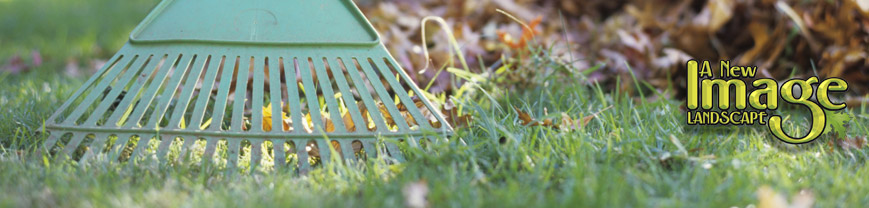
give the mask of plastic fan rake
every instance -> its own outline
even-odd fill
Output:
[[[232,169],[248,159],[251,167],[263,164],[263,155],[276,167],[297,167],[303,171],[319,161],[329,161],[331,146],[344,160],[386,156],[403,160],[396,142],[384,142],[383,138],[406,141],[410,147],[418,146],[422,140],[436,141],[451,133],[451,128],[380,42],[379,36],[355,5],[349,0],[313,1],[286,1],[270,0],[248,1],[218,0],[206,4],[193,0],[164,0],[131,32],[128,43],[61,106],[48,120],[46,126],[52,133],[45,144],[49,152],[86,160],[97,155],[122,160],[155,153],[157,158],[196,158],[204,162],[222,158]]]

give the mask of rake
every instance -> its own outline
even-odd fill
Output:
[[[223,157],[227,167],[236,168],[246,159],[253,168],[264,163],[263,155],[277,168],[292,167],[303,173],[314,165],[329,161],[330,155],[348,160],[387,157],[400,161],[404,160],[397,141],[405,142],[411,148],[449,135],[452,129],[380,42],[379,36],[361,12],[350,0],[304,1],[259,0],[255,1],[215,0],[207,3],[191,0],[164,0],[131,32],[128,42],[45,122],[50,134],[44,145],[49,154],[69,156],[81,161],[100,156],[131,163],[145,155],[153,155],[161,161],[168,161],[170,153],[178,160],[197,157],[204,163]]]

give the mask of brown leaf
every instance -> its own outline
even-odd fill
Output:
[[[609,106],[591,115],[583,117],[582,120],[582,125],[583,127],[588,125],[588,124],[593,118],[597,117],[597,115],[613,107],[614,106]]]
[[[348,132],[354,132],[356,129],[355,124],[352,119],[349,113],[350,112],[344,112],[342,117],[345,127]]]
[[[559,125],[559,129],[570,131],[578,128],[574,125],[574,120],[568,115],[566,113],[562,112],[561,115],[561,121]]]
[[[453,127],[463,127],[468,125],[472,120],[471,114],[465,114],[459,115],[458,109],[451,100],[447,100],[442,107],[441,111],[445,116],[445,120]],[[440,123],[433,123],[434,128],[440,128]]]
[[[753,61],[767,48],[767,44],[770,39],[768,28],[765,24],[762,24],[757,22],[753,22],[748,25],[748,29],[747,29],[754,41],[754,47],[744,53],[738,62],[741,65],[745,65],[749,64]]]
[[[705,26],[706,30],[710,32],[718,31],[719,29],[733,17],[733,11],[735,7],[735,2],[732,0],[710,0],[706,5],[702,11],[696,16],[695,16],[693,21],[696,25]]]
[[[515,112],[517,113],[519,118],[522,121],[522,125],[528,125],[535,121],[527,112],[521,111],[518,108],[514,107]]]
[[[312,157],[320,157],[320,148],[315,144],[317,143],[310,143],[305,147],[308,154]],[[333,149],[337,150],[341,150],[340,143],[334,140],[333,139],[330,143]],[[323,151],[329,151],[329,150],[324,148]]]
[[[549,118],[546,118],[548,119],[544,119],[542,122],[538,122],[538,123],[540,126],[549,127],[555,127],[557,128],[556,124],[555,126],[553,120]]]
[[[388,111],[386,107],[383,103],[378,103],[378,107],[380,112],[384,118],[385,121],[387,125],[391,126],[395,126],[396,124],[396,122]]]
[[[843,149],[862,149],[867,144],[867,140],[866,137],[845,137],[843,138],[835,138],[835,144],[839,147]],[[837,135],[833,137],[840,137]]]
[[[328,132],[334,132],[335,129],[333,121],[329,118],[324,115],[321,117],[325,124],[325,131]]]
[[[528,24],[527,24],[530,29],[523,27],[521,36],[517,39],[507,33],[503,31],[497,31],[498,39],[505,44],[511,48],[516,49],[525,49],[528,41],[532,41],[533,37],[541,32],[535,28],[542,22],[542,16],[538,16]]]

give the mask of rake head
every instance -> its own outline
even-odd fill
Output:
[[[150,153],[162,160],[169,158],[196,158],[206,162],[225,158],[227,167],[234,168],[249,158],[251,168],[264,163],[263,156],[277,168],[293,167],[304,173],[313,164],[329,161],[330,155],[348,160],[388,156],[400,161],[404,158],[395,142],[383,142],[402,140],[414,148],[424,140],[435,142],[452,131],[449,125],[382,45],[376,33],[355,5],[348,0],[320,1],[268,1],[246,2],[219,0],[206,8],[192,0],[167,0],[160,3],[131,34],[128,43],[60,107],[45,123],[51,134],[45,144],[49,152],[84,160],[97,156],[121,160],[134,160]]]

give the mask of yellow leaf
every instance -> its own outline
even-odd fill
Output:
[[[271,131],[272,127],[272,106],[270,103],[269,105],[263,108],[262,110],[263,118],[262,125],[263,125],[262,129],[265,131]],[[281,114],[283,130],[289,130],[290,125],[291,121],[290,117],[285,113],[281,111]]]
[[[209,118],[200,125],[200,129],[204,129],[211,124],[212,120],[212,118]]]
[[[262,109],[263,118],[262,119],[262,129],[265,131],[271,131],[272,127],[272,107],[270,103],[269,105]]]

